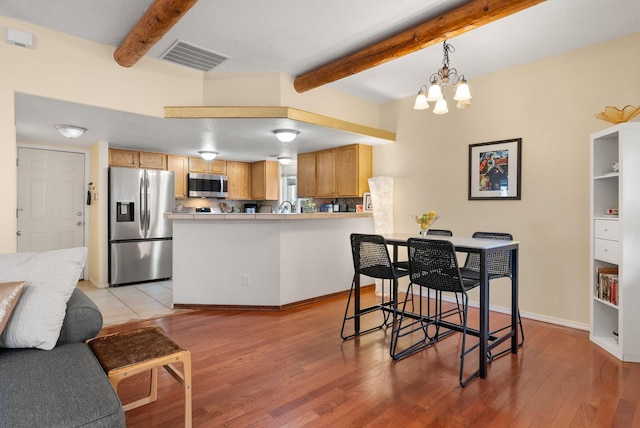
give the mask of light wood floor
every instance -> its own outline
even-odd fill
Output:
[[[518,355],[507,355],[496,360],[490,365],[487,379],[475,379],[464,389],[458,383],[460,334],[456,334],[431,347],[400,361],[392,361],[388,354],[390,330],[380,330],[353,340],[342,341],[339,334],[346,298],[334,299],[283,312],[197,311],[105,328],[103,334],[148,325],[160,325],[175,342],[192,352],[193,384],[193,425],[201,427],[299,427],[303,426],[360,427],[640,427],[640,364],[622,363],[591,343],[586,332],[524,319],[526,340]],[[160,370],[157,402],[126,412],[127,427],[175,427],[183,425],[182,388],[169,374]],[[149,382],[146,377],[120,383],[120,394],[125,402],[144,394]],[[508,322],[505,315],[492,313],[492,326]],[[478,314],[471,308],[472,319]],[[375,299],[372,291],[366,298]]]

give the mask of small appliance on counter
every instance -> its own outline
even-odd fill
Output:
[[[257,209],[258,208],[257,203],[245,203],[244,206],[244,212],[247,213],[256,213]]]
[[[211,213],[211,208],[209,207],[197,207],[196,209],[195,207],[195,212],[198,213]]]

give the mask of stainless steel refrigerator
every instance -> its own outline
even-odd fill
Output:
[[[172,221],[164,218],[163,213],[174,211],[174,172],[166,171],[110,167],[109,172],[109,284],[113,286],[172,278]]]

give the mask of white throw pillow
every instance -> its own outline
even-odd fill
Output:
[[[82,247],[58,250],[39,253],[26,253],[0,254],[0,282],[19,281],[26,281],[22,293],[4,330],[0,336],[0,346],[8,348],[38,348],[46,350],[53,349],[58,339],[66,311],[66,305],[81,275],[87,256],[87,249]]]

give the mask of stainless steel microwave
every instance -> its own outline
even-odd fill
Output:
[[[214,174],[196,173],[188,173],[188,196],[191,197],[216,198],[226,198],[228,194],[228,183],[227,176]]]

